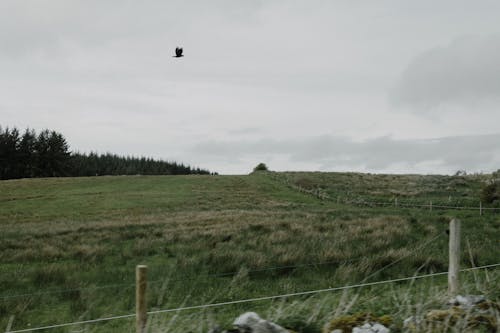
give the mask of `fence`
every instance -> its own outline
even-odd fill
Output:
[[[189,306],[151,311],[147,311],[146,302],[147,297],[146,293],[147,287],[147,267],[142,265],[136,266],[136,288],[135,292],[136,296],[136,313],[79,321],[15,330],[11,330],[13,317],[9,322],[5,333],[14,333],[29,332],[87,324],[130,318],[136,318],[136,333],[145,333],[147,328],[147,322],[148,316],[166,313],[226,306],[226,305],[247,303],[301,296],[366,287],[385,284],[422,279],[437,276],[448,275],[448,291],[450,295],[456,295],[460,289],[459,280],[459,273],[484,269],[499,267],[499,263],[464,269],[460,269],[459,265],[460,243],[460,221],[456,219],[450,220],[449,239],[449,267],[448,272],[433,273],[380,281],[370,282],[365,282],[371,277],[402,260],[411,254],[411,253],[384,266],[380,269],[366,277],[357,284],[313,290],[245,299],[235,300],[224,302]],[[413,249],[412,253],[417,251],[426,246],[438,238],[441,234],[438,235],[428,240],[419,246]],[[17,297],[21,295],[14,295],[10,297]]]
[[[432,200],[427,204],[420,204],[400,202],[396,197],[393,202],[381,202],[367,201],[363,199],[353,200],[346,200],[342,203],[349,204],[357,205],[376,206],[389,206],[411,208],[423,208],[427,209],[431,211],[434,209],[455,210],[469,210],[478,211],[480,216],[486,211],[500,211],[500,208],[492,207],[483,207],[482,202],[479,202],[479,205],[477,207],[471,206],[461,206],[439,205],[433,204]]]
[[[484,207],[482,202],[480,201],[477,206],[458,206],[435,204],[430,200],[426,203],[413,203],[401,202],[397,197],[390,201],[370,201],[363,198],[353,199],[341,198],[339,195],[336,200],[337,204],[341,204],[373,206],[385,206],[389,207],[391,206],[398,207],[427,209],[431,211],[434,209],[453,210],[469,210],[478,211],[480,216],[487,211],[500,211],[500,207]],[[308,189],[295,185],[288,184],[289,186],[302,193],[312,195],[322,200],[332,199],[324,190],[318,188],[312,189]]]

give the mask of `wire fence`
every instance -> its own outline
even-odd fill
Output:
[[[461,206],[441,205],[437,205],[430,202],[428,204],[424,204],[408,203],[397,201],[385,202],[369,201],[362,199],[354,199],[350,200],[345,200],[341,203],[355,205],[380,206],[396,207],[415,208],[425,208],[429,210],[437,209],[456,210],[461,210],[486,211],[500,211],[500,208],[492,207],[484,207],[480,205],[476,207],[472,206]]]
[[[266,296],[215,303],[156,310],[146,312],[151,315],[165,313],[216,307],[227,305],[261,301],[305,295],[311,295],[331,291],[336,291],[388,283],[392,283],[448,274],[448,272],[433,273],[422,275],[372,282],[367,282],[371,277],[413,255],[438,239],[445,232],[442,232],[435,235],[424,242],[420,242],[415,246],[405,255],[389,263],[367,276],[357,284],[344,286],[283,294],[278,295]],[[119,319],[134,318],[137,314],[125,314],[115,316],[51,325],[24,329],[12,331],[6,331],[10,333],[35,331],[56,328],[94,323],[102,322]],[[340,263],[337,261],[324,262],[281,266],[266,267],[261,269],[250,270],[247,272],[259,272],[283,268],[293,268],[334,263]],[[496,267],[500,266],[500,263],[465,269],[460,270],[463,272]],[[30,295],[41,295],[53,292],[66,292],[78,290],[84,290],[84,288],[77,288],[73,289],[34,293]],[[344,263],[374,259],[369,257],[359,257],[347,260],[341,262]],[[123,284],[110,285],[94,287],[94,289],[112,287],[123,286]],[[214,274],[213,277],[232,275],[238,272],[229,272],[231,273]],[[25,296],[31,294],[21,294],[4,296],[4,298]],[[165,280],[151,281],[151,283],[163,282]],[[127,286],[134,286],[132,283]],[[179,280],[185,281],[185,278]]]
[[[447,275],[449,272],[440,272],[394,279],[370,282],[344,286],[328,288],[306,291],[284,294],[251,298],[215,303],[166,309],[156,310],[147,312],[148,315],[154,315],[158,314],[210,308],[238,304],[278,299],[292,297],[311,295],[328,292],[338,291],[379,285],[399,282],[410,281],[437,276]],[[28,332],[79,325],[103,322],[120,319],[132,318],[136,316],[135,312],[134,314],[128,314],[88,320],[71,322],[17,330],[10,330],[4,333],[15,333]],[[483,269],[493,268],[500,266],[500,262],[495,264],[487,265],[459,270],[462,272],[468,272]]]
[[[352,199],[346,198],[341,199],[340,196],[333,197],[325,190],[319,187],[309,189],[293,183],[294,182],[287,178],[282,181],[291,188],[303,193],[312,195],[322,200],[335,200],[339,203],[354,205],[381,206],[388,206],[414,208],[426,208],[430,210],[436,209],[457,210],[475,210],[480,212],[480,214],[485,211],[500,211],[500,207],[484,207],[482,202],[478,201],[478,206],[466,206],[454,205],[436,204],[431,201],[433,200],[426,200],[425,203],[417,203],[401,202],[396,198],[392,199],[389,201],[371,201],[368,199],[360,197]]]

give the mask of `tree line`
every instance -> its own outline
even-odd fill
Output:
[[[0,127],[0,179],[32,178],[39,177],[69,177],[107,175],[176,175],[199,174],[212,174],[207,170],[188,166],[181,163],[158,160],[142,157],[126,157],[108,153],[107,154],[70,152],[68,143],[62,134],[52,130],[45,129],[38,133],[32,129],[27,129],[22,133],[16,128]]]

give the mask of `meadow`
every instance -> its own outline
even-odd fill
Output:
[[[134,313],[135,265],[148,264],[148,309],[156,310],[320,289],[359,283],[398,278],[447,270],[448,239],[446,232],[450,218],[460,218],[463,230],[462,267],[469,267],[500,263],[500,212],[487,211],[481,216],[477,210],[421,209],[390,205],[375,207],[348,203],[354,200],[419,203],[478,206],[481,187],[489,175],[438,176],[295,172],[257,172],[249,175],[235,176],[190,175],[186,176],[131,176],[29,179],[0,181],[0,328],[6,327],[9,320],[13,320],[12,330]],[[217,323],[227,329],[235,317],[245,311],[255,311],[299,332],[309,333],[320,332],[324,323],[341,314],[365,311],[379,315],[390,314],[398,321],[443,302],[446,297],[446,276],[335,292],[156,315],[150,317],[151,332],[206,332]],[[499,269],[462,274],[464,292],[482,294],[498,301],[500,294],[498,283]],[[44,330],[48,332],[131,332],[135,330],[132,318],[85,325]]]

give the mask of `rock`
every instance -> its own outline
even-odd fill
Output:
[[[265,320],[259,317],[257,313],[253,312],[246,312],[238,317],[233,323],[233,326],[241,333],[289,333],[286,329],[270,321]]]
[[[372,330],[375,332],[380,333],[388,333],[391,331],[388,328],[381,324],[377,323],[376,323],[372,326]]]
[[[389,333],[390,331],[388,328],[383,325],[379,323],[366,323],[360,327],[354,327],[352,331],[352,333]]]
[[[339,329],[334,329],[334,330],[329,333],[343,333],[343,330]]]
[[[470,308],[477,304],[481,303],[486,301],[486,298],[482,295],[469,295],[465,296],[457,295],[457,296],[453,298],[448,301],[448,305],[461,306],[461,307]]]

